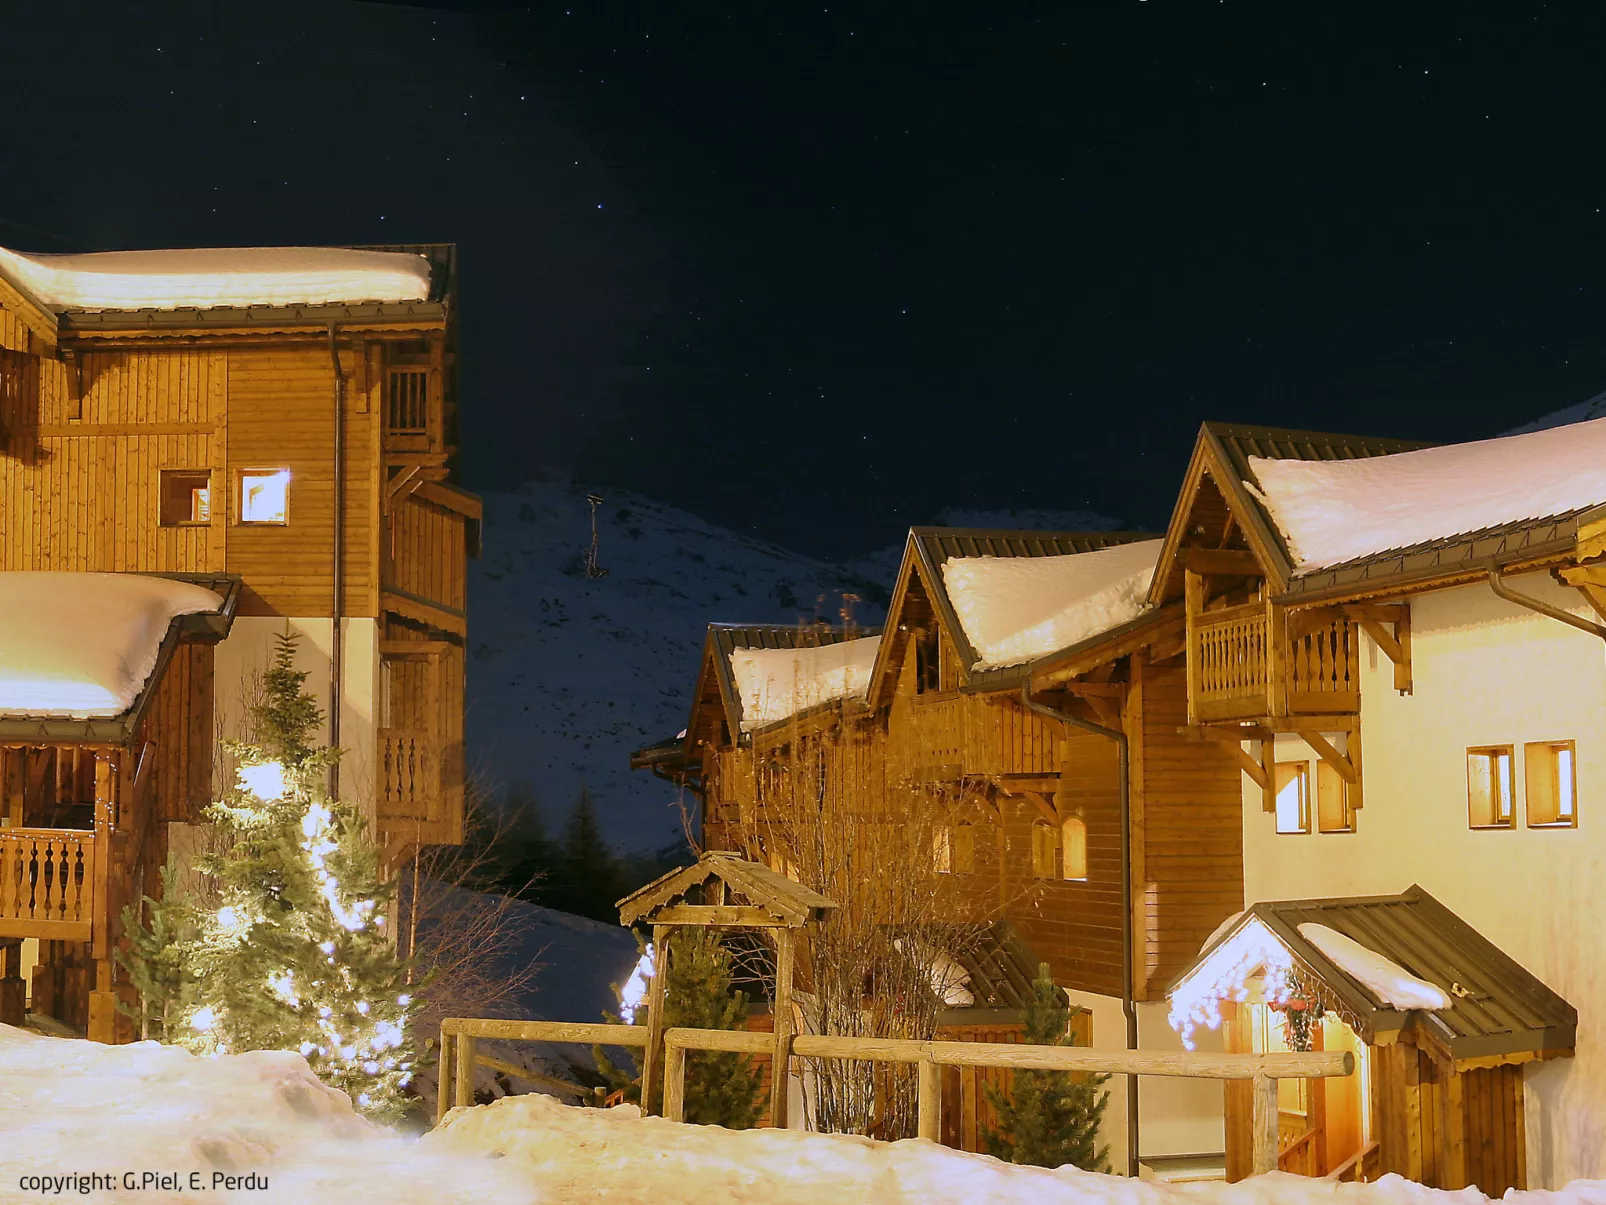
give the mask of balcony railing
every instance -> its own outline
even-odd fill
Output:
[[[95,850],[96,835],[90,832],[24,828],[0,828],[0,936],[83,941],[92,938]]]
[[[1190,672],[1192,714],[1197,722],[1308,714],[1351,714],[1359,708],[1359,661],[1356,626],[1342,617],[1303,632],[1296,626],[1289,632],[1274,624],[1267,603],[1253,602],[1204,612],[1190,617]]]
[[[379,770],[378,815],[380,820],[406,820],[429,821],[440,818],[442,789],[440,756],[437,742],[424,730],[379,729]]]
[[[1006,699],[960,692],[933,692],[909,698],[908,735],[902,743],[913,778],[937,779],[1010,774],[1051,774],[1059,772],[1058,747],[1063,738],[1049,722]]]

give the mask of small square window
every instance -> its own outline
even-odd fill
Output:
[[[287,524],[287,507],[290,470],[281,468],[242,470],[239,475],[240,490],[239,494],[240,524]]]
[[[159,525],[170,527],[177,526],[206,525],[210,519],[210,470],[167,469],[159,471]]]
[[[1526,797],[1526,819],[1529,827],[1576,827],[1576,788],[1575,745],[1574,741],[1531,742],[1524,746]]]
[[[1318,830],[1323,833],[1346,833],[1355,831],[1355,814],[1348,800],[1348,784],[1336,768],[1325,761],[1317,763],[1317,808]]]
[[[1511,828],[1514,824],[1513,805],[1512,746],[1471,748],[1467,750],[1467,765],[1469,824],[1472,828]]]
[[[1310,774],[1308,761],[1279,763],[1275,766],[1276,800],[1276,831],[1280,834],[1302,834],[1310,832]]]

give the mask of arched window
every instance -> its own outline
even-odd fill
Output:
[[[1062,877],[1067,880],[1086,881],[1088,877],[1087,864],[1087,837],[1085,820],[1072,815],[1063,821],[1061,827]]]
[[[1055,877],[1056,831],[1046,821],[1038,820],[1032,824],[1032,869],[1033,877],[1039,879],[1051,879]]]
[[[949,827],[940,825],[933,834],[933,851],[934,867],[938,874],[952,873],[953,869],[952,845]]]

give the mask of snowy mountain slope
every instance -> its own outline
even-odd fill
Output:
[[[1606,416],[1606,391],[1576,404],[1551,412],[1513,429],[1504,434],[1519,434],[1562,426]]]
[[[673,788],[628,766],[629,751],[674,734],[685,726],[706,625],[715,621],[792,623],[817,617],[836,621],[843,591],[861,596],[855,618],[864,623],[880,622],[889,584],[716,527],[689,514],[621,490],[609,490],[599,513],[599,564],[610,572],[602,578],[587,578],[583,559],[592,539],[586,488],[545,480],[506,493],[485,493],[485,556],[469,566],[468,765],[503,784],[527,781],[553,824],[562,821],[583,783],[591,790],[604,829],[623,849],[659,848],[682,831]]]
[[[593,535],[586,488],[561,479],[532,482],[515,491],[485,493],[484,558],[469,565],[468,765],[502,786],[528,781],[553,828],[565,817],[584,782],[593,796],[603,828],[621,849],[659,848],[682,832],[673,788],[627,766],[630,751],[679,732],[685,725],[707,623],[838,621],[843,592],[859,595],[853,617],[866,625],[880,623],[903,550],[902,543],[835,565],[751,539],[628,491],[610,488],[598,512],[598,561],[608,575],[588,579],[584,559]],[[1083,512],[945,511],[934,520],[948,525],[1107,530],[1115,521]]]

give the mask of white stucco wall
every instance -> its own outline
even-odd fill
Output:
[[[1139,1079],[1139,1145],[1142,1156],[1213,1153],[1224,1151],[1223,1095],[1220,1081],[1144,1076]],[[1125,1018],[1120,998],[1072,990],[1066,992],[1072,1004],[1090,1009],[1093,1013],[1092,1050],[1121,1051],[1127,1050]],[[1108,1145],[1111,1170],[1124,1175],[1127,1165],[1127,1076],[1115,1075],[1106,1086],[1110,1099],[1101,1125],[1100,1141]],[[1158,1002],[1137,1004],[1139,1050],[1164,1052],[1181,1051],[1181,1042],[1165,1020],[1169,1005]],[[1218,1052],[1222,1049],[1219,1033],[1202,1034],[1197,1049]]]
[[[240,617],[235,620],[229,636],[215,650],[215,708],[220,734],[237,737],[246,706],[245,695],[252,676],[266,668],[274,653],[277,637],[287,626],[300,637],[296,667],[308,673],[306,685],[327,714],[319,738],[327,742],[333,623],[329,618]],[[343,620],[343,673],[340,742],[344,752],[341,761],[341,795],[352,802],[372,805],[379,682],[379,632],[376,620],[358,618]]]
[[[1412,601],[1413,695],[1402,696],[1392,689],[1392,664],[1364,635],[1362,711],[1364,805],[1354,834],[1277,835],[1273,816],[1261,811],[1259,790],[1246,780],[1243,834],[1247,901],[1394,893],[1418,883],[1575,1006],[1580,1014],[1576,1057],[1527,1067],[1527,1134],[1530,1187],[1555,1187],[1574,1178],[1606,1176],[1606,1045],[1595,1003],[1606,988],[1606,866],[1606,645],[1601,640],[1495,597],[1485,584],[1428,594]],[[1523,745],[1526,741],[1576,740],[1578,828],[1529,830],[1524,823]],[[1465,750],[1483,744],[1515,745],[1516,829],[1473,831],[1468,824]],[[1540,574],[1512,580],[1515,589],[1583,616],[1594,617],[1577,593]],[[1292,757],[1303,742],[1279,742],[1279,758]]]

